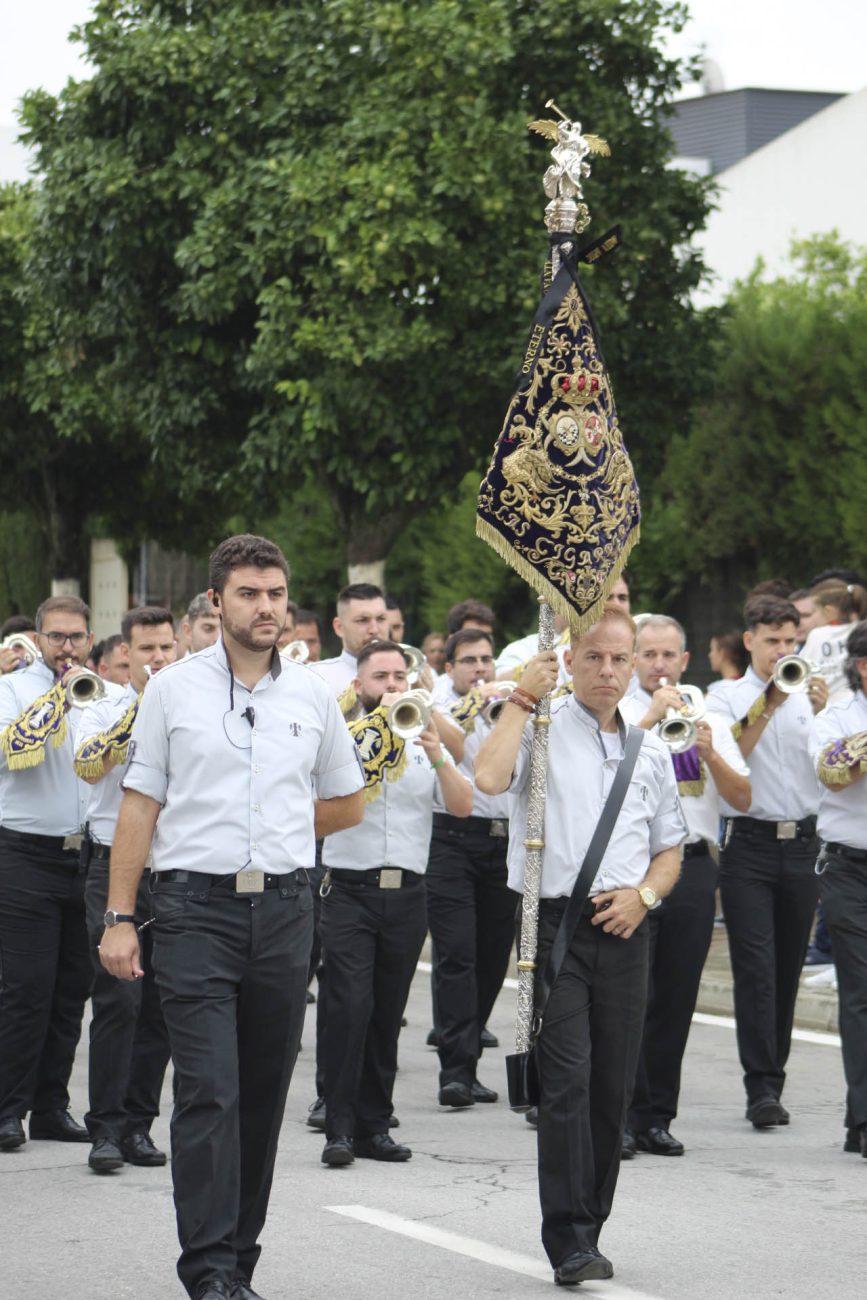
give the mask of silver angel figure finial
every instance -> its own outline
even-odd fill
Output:
[[[546,224],[549,230],[565,233],[579,232],[585,229],[590,220],[589,210],[584,200],[582,181],[590,175],[590,165],[587,160],[590,155],[610,156],[610,149],[606,141],[599,136],[583,133],[581,123],[567,118],[553,101],[545,103],[559,114],[560,120],[540,119],[528,123],[529,128],[555,143],[551,153],[553,161],[544,174],[543,184],[546,195],[551,200],[546,209]]]

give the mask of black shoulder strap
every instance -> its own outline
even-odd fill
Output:
[[[541,980],[541,986],[537,996],[536,1015],[540,1018],[566,955],[592,884],[604,855],[625,796],[645,734],[642,728],[630,725],[625,742],[623,754],[601,815],[591,840],[567,906],[561,919]]]

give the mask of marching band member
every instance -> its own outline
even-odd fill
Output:
[[[848,636],[846,674],[852,693],[846,702],[830,706],[817,716],[815,754],[820,788],[818,830],[822,845],[818,869],[825,920],[830,932],[837,975],[841,1045],[847,1088],[845,1149],[867,1157],[867,1008],[864,973],[867,960],[867,807],[864,781],[867,759],[867,620],[854,625]]]
[[[385,600],[381,589],[373,584],[356,583],[345,587],[337,596],[336,613],[331,626],[342,642],[342,652],[337,657],[320,661],[312,665],[313,671],[325,680],[335,694],[340,697],[356,676],[357,657],[362,648],[370,642],[387,639],[387,613]]]
[[[772,595],[758,595],[746,601],[744,642],[752,662],[739,681],[721,683],[707,695],[708,708],[720,712],[730,725],[743,757],[750,762],[752,796],[749,815],[724,802],[727,827],[720,862],[720,889],[729,940],[738,1046],[747,1098],[746,1117],[757,1129],[789,1124],[790,1115],[780,1101],[790,1047],[796,996],[818,896],[816,821],[819,791],[811,756],[815,734],[814,713],[826,704],[827,688],[819,677],[810,677],[806,689],[785,693],[773,680],[778,660],[794,652],[798,634],[799,612],[787,601]]]
[[[394,1142],[388,1133],[402,1014],[427,928],[424,881],[431,830],[434,789],[439,786],[445,808],[454,816],[467,817],[472,807],[472,786],[444,754],[437,731],[428,718],[414,743],[397,737],[384,707],[407,690],[407,664],[399,644],[381,640],[359,648],[354,688],[363,715],[350,723],[366,775],[366,797],[363,823],[326,837],[321,854],[326,873],[322,888],[321,931],[326,958],[327,1028],[325,1040],[326,1143],[320,1159],[328,1166],[348,1165],[358,1156],[389,1162],[407,1161],[411,1148]]]
[[[679,881],[669,896],[648,913],[650,952],[649,994],[641,1052],[623,1146],[623,1157],[630,1158],[637,1150],[665,1156],[680,1156],[684,1145],[669,1133],[670,1122],[676,1117],[682,1065],[704,964],[712,938],[718,870],[710,850],[718,838],[721,797],[743,814],[749,809],[751,796],[748,769],[722,716],[711,714],[694,721],[694,743],[671,755],[689,835],[682,847],[683,864]],[[672,709],[680,710],[685,702],[677,686],[689,660],[684,630],[675,619],[661,615],[648,615],[639,629],[636,644],[638,689],[622,703],[624,718],[648,730],[658,727]]]
[[[118,923],[115,916],[106,917],[110,854],[122,798],[121,780],[127,762],[133,726],[147,681],[175,658],[176,642],[171,612],[160,607],[142,606],[127,612],[122,621],[121,641],[131,672],[127,688],[109,687],[109,696],[86,709],[76,739],[75,772],[93,787],[87,814],[82,857],[87,863],[85,902],[95,977],[92,996],[89,1061],[89,1110],[84,1119],[93,1145],[87,1161],[94,1173],[107,1173],[120,1169],[125,1162],[142,1166],[163,1166],[167,1156],[156,1148],[150,1136],[151,1124],[159,1113],[160,1094],[170,1049],[152,966],[153,931],[149,891],[150,871],[144,868],[132,913],[140,935],[142,980],[121,981],[106,973],[99,960],[99,948],[106,925]]]
[[[67,688],[81,670],[92,644],[89,608],[75,596],[47,598],[37,610],[35,636],[41,656],[27,668],[0,678],[0,951],[2,955],[2,998],[0,1002],[0,1150],[11,1150],[26,1142],[22,1119],[30,1111],[29,1137],[87,1142],[87,1130],[70,1116],[68,1085],[92,977],[84,910],[84,877],[79,856],[85,789],[73,772],[74,740],[83,711],[70,707]]]

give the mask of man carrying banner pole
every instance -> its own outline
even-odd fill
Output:
[[[612,1277],[614,1267],[598,1250],[599,1233],[611,1209],[627,1103],[639,1050],[647,977],[647,909],[672,889],[679,872],[678,844],[687,836],[667,749],[655,735],[625,726],[618,708],[634,667],[634,625],[625,611],[604,607],[638,534],[638,491],[617,423],[611,389],[577,271],[577,262],[595,260],[619,242],[616,230],[579,252],[574,238],[590,221],[581,188],[589,153],[607,153],[607,145],[561,115],[561,122],[534,122],[530,127],[556,142],[545,181],[551,249],[550,271],[509,411],[479,496],[477,533],[532,585],[541,597],[539,653],[529,663],[476,761],[476,785],[489,795],[509,789],[515,796],[508,883],[522,893],[516,1054],[509,1059],[510,1101],[517,1110],[537,1102],[542,1240],[560,1286]],[[552,626],[555,609],[570,622],[572,693],[549,710],[548,695],[558,676]]]

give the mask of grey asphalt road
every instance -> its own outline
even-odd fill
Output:
[[[313,1075],[313,1009],[291,1089],[256,1285],[268,1300],[375,1300],[553,1297],[552,1278],[539,1244],[534,1133],[503,1101],[462,1112],[440,1112],[436,1103],[436,1054],[423,1045],[430,1021],[428,977],[420,970],[411,993],[395,1097],[401,1137],[415,1152],[408,1165],[388,1166],[360,1160],[348,1169],[328,1170],[319,1161],[323,1139],[305,1126]],[[795,1042],[785,1099],[793,1115],[790,1127],[757,1134],[745,1120],[733,1031],[723,1022],[695,1024],[685,1064],[681,1116],[672,1128],[688,1147],[683,1159],[640,1156],[623,1167],[611,1220],[600,1244],[616,1265],[613,1281],[582,1285],[578,1295],[615,1300],[740,1300],[798,1300],[861,1295],[867,1161],[842,1153],[842,1073],[838,1048],[830,1041]],[[86,1167],[87,1147],[33,1141],[17,1152],[0,1156],[0,1300],[177,1300],[184,1295],[173,1271],[177,1252],[169,1171],[128,1168],[110,1177],[93,1176]],[[514,993],[504,990],[491,1023],[503,1046],[486,1054],[479,1077],[496,1088],[504,1082],[503,1056],[511,1036]],[[82,1047],[73,1079],[73,1112],[80,1118],[85,1108],[86,1054]],[[158,1143],[168,1143],[167,1115],[153,1130]]]

